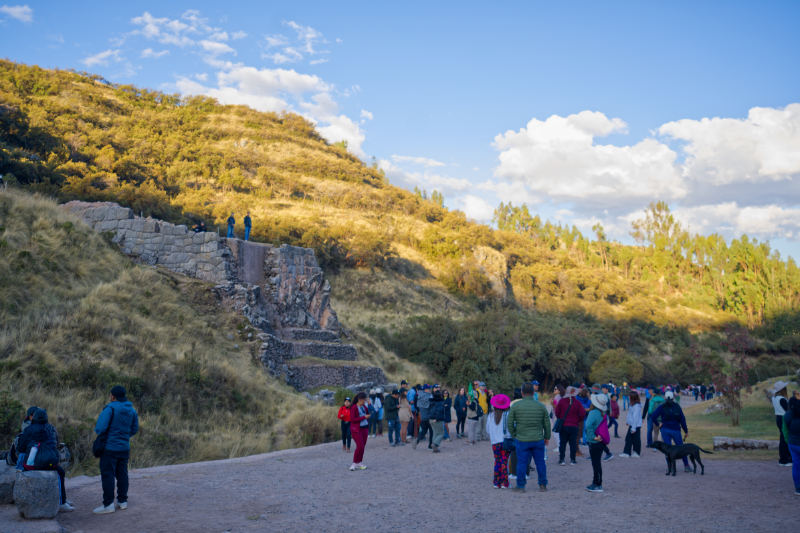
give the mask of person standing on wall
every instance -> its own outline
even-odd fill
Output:
[[[250,232],[251,234],[252,223],[250,215],[250,214],[249,210],[244,218],[245,237],[244,240],[249,242]]]
[[[97,514],[115,513],[114,496],[115,478],[117,487],[117,505],[120,510],[126,510],[128,506],[128,464],[130,453],[130,438],[139,431],[138,414],[126,397],[126,389],[120,385],[115,385],[111,390],[111,402],[104,407],[99,416],[95,428],[95,434],[100,435],[107,431],[107,440],[99,462],[103,492],[103,504],[92,511]]]
[[[234,229],[236,221],[235,222],[234,214],[232,211],[227,221],[227,238],[234,238]]]

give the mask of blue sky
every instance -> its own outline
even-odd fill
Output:
[[[4,57],[29,64],[89,71],[112,81],[185,94],[210,94],[225,103],[243,103],[264,110],[293,110],[316,122],[321,133],[331,141],[346,139],[351,150],[370,163],[374,157],[395,185],[441,190],[448,206],[464,210],[471,218],[488,222],[499,201],[523,203],[549,220],[578,225],[588,235],[593,224],[600,221],[612,237],[628,243],[630,224],[651,201],[666,200],[683,223],[696,233],[719,232],[729,238],[745,233],[769,242],[783,254],[800,259],[800,56],[800,2],[338,2],[71,2],[0,3],[0,49]]]

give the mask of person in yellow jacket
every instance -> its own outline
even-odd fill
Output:
[[[488,396],[485,383],[476,381],[474,383],[478,403],[481,407],[485,415],[489,413],[489,407]],[[479,440],[488,440],[488,434],[485,428],[485,424],[481,424],[479,428]]]

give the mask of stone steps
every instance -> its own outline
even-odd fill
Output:
[[[357,359],[357,351],[355,346],[337,343],[307,342],[290,342],[292,358],[307,357],[314,357],[322,359],[337,360],[346,360],[353,361]]]
[[[322,387],[344,387],[353,383],[378,385],[386,382],[386,378],[381,368],[369,366],[354,366],[346,365],[330,366],[322,364],[310,364],[294,365],[289,362],[286,382],[299,390],[309,390]]]
[[[282,331],[282,337],[287,340],[306,341],[335,342],[341,342],[336,332],[330,330],[322,329],[290,328],[287,328]]]

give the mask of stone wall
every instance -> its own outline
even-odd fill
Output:
[[[278,246],[224,238],[213,232],[193,233],[185,226],[136,216],[132,210],[111,202],[93,203],[73,201],[62,206],[77,215],[98,232],[112,234],[112,242],[118,244],[122,252],[143,263],[161,266],[175,272],[215,284],[213,291],[221,302],[245,316],[261,333],[260,359],[269,371],[301,390],[327,385],[347,386],[354,383],[386,381],[382,369],[374,367],[325,365],[324,361],[339,360],[356,361],[357,352],[354,346],[340,343],[340,323],[330,303],[330,286],[317,262],[313,250],[285,245]],[[304,358],[303,366],[293,363],[296,358]]]

